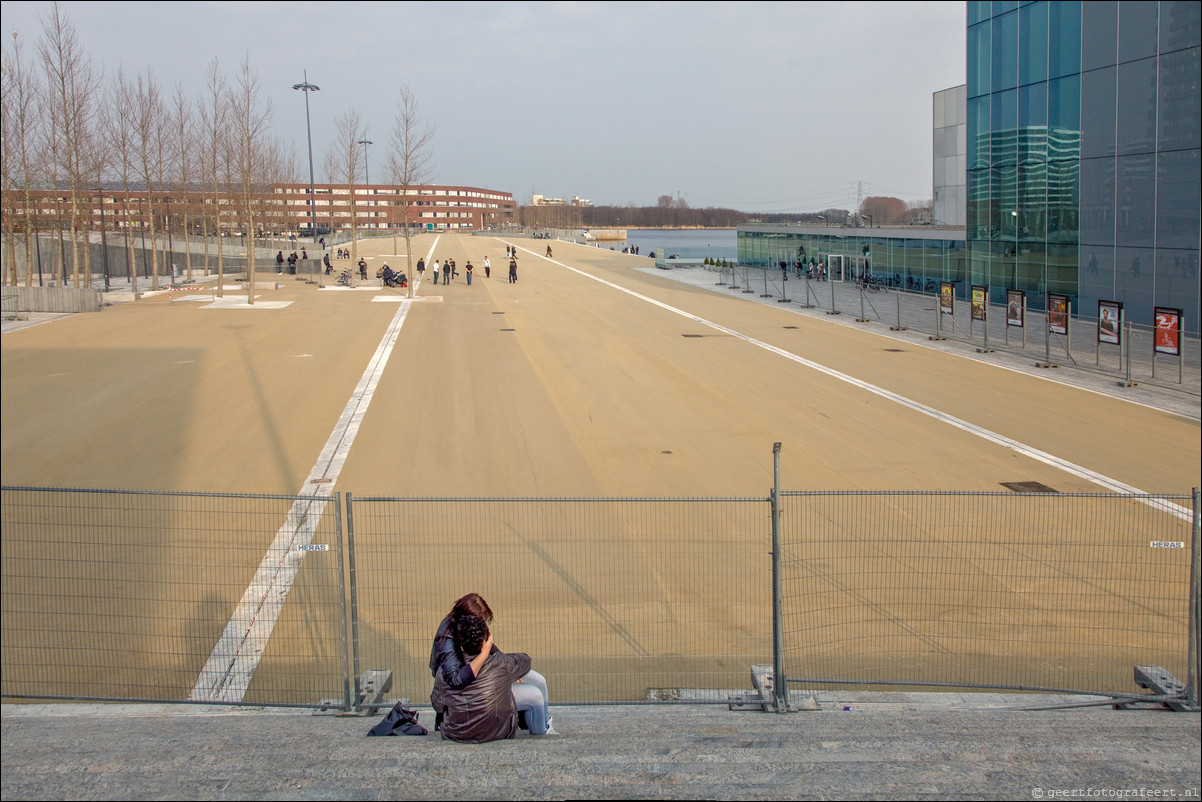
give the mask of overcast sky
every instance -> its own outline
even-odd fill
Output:
[[[168,96],[179,86],[199,98],[208,64],[215,58],[232,83],[247,56],[271,105],[274,131],[307,168],[304,93],[291,88],[307,76],[321,91],[309,93],[317,181],[339,116],[354,109],[369,125],[368,162],[374,184],[380,179],[400,85],[413,91],[420,117],[435,129],[432,151],[435,182],[510,191],[520,204],[534,195],[587,198],[597,205],[653,205],[662,194],[678,195],[694,207],[728,207],[755,213],[853,208],[858,193],[922,200],[932,195],[932,93],[965,83],[965,2],[454,2],[62,2],[62,7],[95,64],[111,77],[120,65],[128,75],[150,72]],[[23,64],[30,66],[50,2],[3,1],[4,55],[10,55],[14,30],[23,48]]]

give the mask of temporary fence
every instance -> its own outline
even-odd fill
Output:
[[[1164,319],[1138,321],[1125,316],[1119,304],[1103,305],[1097,315],[1068,306],[1062,315],[1028,307],[1025,293],[1002,305],[985,298],[974,304],[963,282],[956,282],[947,304],[940,303],[941,282],[933,279],[908,286],[891,281],[863,283],[835,278],[800,277],[774,269],[738,264],[730,268],[709,268],[715,275],[715,287],[832,316],[842,315],[859,322],[881,324],[891,330],[910,330],[927,334],[933,340],[958,341],[981,352],[994,351],[1025,355],[1042,367],[1072,369],[1113,377],[1119,384],[1147,384],[1184,390],[1195,395],[1202,378],[1202,343],[1196,335],[1197,321],[1187,321],[1196,333],[1183,329],[1180,310],[1168,310]]]
[[[782,614],[787,626],[786,671],[791,684],[940,686],[1114,694],[1136,693],[1132,678],[1135,665],[1157,665],[1183,680],[1196,674],[1196,661],[1191,661],[1191,590],[1197,558],[1197,500],[1187,496],[982,492],[977,493],[784,493],[782,497]]]
[[[4,487],[2,494],[3,556],[2,614],[3,695],[35,698],[304,705],[329,697],[348,703],[346,651],[341,642],[344,625],[338,498],[23,488]],[[307,550],[315,546],[332,551],[332,556]]]
[[[3,697],[275,705],[361,712],[384,696],[423,699],[431,687],[429,652],[433,633],[456,599],[471,590],[484,595],[496,613],[491,629],[499,648],[530,653],[558,703],[728,702],[748,686],[752,667],[773,666],[778,709],[789,708],[788,692],[836,686],[1043,690],[1115,695],[1138,694],[1134,666],[1155,666],[1181,681],[1173,696],[1197,705],[1198,495],[780,491],[758,498],[412,498],[237,495],[4,487],[3,492]]]

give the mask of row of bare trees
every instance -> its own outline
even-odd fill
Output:
[[[132,76],[121,70],[107,80],[88,55],[84,44],[59,3],[53,2],[42,19],[42,31],[31,56],[14,32],[11,50],[4,54],[2,109],[3,218],[6,262],[5,283],[18,284],[16,248],[23,247],[26,265],[33,265],[36,234],[52,230],[69,241],[71,285],[91,285],[93,273],[87,246],[97,207],[111,216],[104,227],[123,237],[128,279],[135,277],[135,233],[149,238],[151,263],[146,270],[155,289],[171,262],[162,235],[179,232],[189,278],[192,271],[191,237],[202,237],[204,265],[216,263],[220,296],[226,255],[221,235],[243,232],[247,239],[245,267],[249,286],[255,281],[254,236],[296,229],[299,218],[289,209],[288,196],[273,192],[275,186],[301,181],[299,160],[272,132],[272,107],[247,56],[231,79],[215,58],[209,65],[200,97],[190,97],[181,85],[166,94],[150,69]],[[432,130],[422,126],[412,93],[401,89],[386,164],[388,179],[407,189],[426,183]],[[341,117],[326,160],[327,183],[346,183],[353,200],[354,186],[367,168],[356,147],[368,129],[353,109]],[[66,247],[59,247],[54,274],[67,280]],[[53,209],[47,209],[45,190],[52,190]],[[31,285],[33,270],[25,270],[24,283]],[[407,219],[410,193],[402,194]],[[356,239],[352,212],[352,242]]]
[[[231,87],[215,60],[208,68],[206,98],[190,98],[180,86],[168,97],[150,70],[131,76],[120,70],[108,82],[89,56],[78,33],[57,2],[43,16],[41,34],[31,58],[15,33],[3,74],[3,186],[6,283],[18,283],[16,247],[25,247],[25,265],[33,265],[34,238],[41,231],[56,230],[70,242],[70,281],[75,287],[91,283],[93,271],[87,246],[98,201],[104,209],[104,193],[111,193],[111,224],[124,239],[129,277],[134,275],[135,230],[157,243],[174,215],[191,273],[191,249],[187,242],[193,234],[219,233],[230,226],[223,216],[238,215],[238,223],[253,233],[260,207],[272,203],[262,189],[296,174],[294,165],[270,133],[271,104],[262,98],[258,80],[246,59]],[[155,289],[170,257],[153,245],[148,273]],[[66,278],[65,249],[60,247],[54,274]],[[246,265],[253,282],[254,258],[250,247]],[[48,214],[45,189],[53,192],[53,210]],[[31,285],[33,270],[25,270],[24,282]],[[218,266],[224,254],[218,237]],[[206,236],[205,263],[210,263]]]
[[[779,213],[750,213],[733,209],[712,207],[692,208],[681,198],[662,194],[655,206],[583,206],[571,205],[549,206],[522,206],[519,210],[519,223],[532,227],[565,228],[577,227],[595,228],[675,228],[679,227],[732,228],[753,223],[853,226],[875,225],[904,225],[930,218],[930,201],[908,204],[898,198],[873,196],[863,200],[858,214],[850,210],[833,208],[815,212]]]

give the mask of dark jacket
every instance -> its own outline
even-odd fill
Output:
[[[436,676],[430,702],[436,714],[442,714],[441,732],[444,739],[467,743],[481,743],[515,737],[518,726],[518,715],[511,687],[514,682],[530,670],[531,658],[525,654],[507,654],[494,647],[479,673],[469,685],[459,689],[449,688],[440,676]]]
[[[444,683],[449,687],[455,689],[461,688],[472,682],[474,675],[470,666],[456,647],[450,628],[450,616],[446,616],[439,626],[432,645],[429,666],[432,674],[436,679],[441,675]],[[497,650],[494,644],[493,651]]]

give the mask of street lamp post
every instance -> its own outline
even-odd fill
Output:
[[[365,188],[368,195],[367,204],[369,208],[368,213],[369,219],[371,215],[370,207],[371,203],[370,198],[370,181],[368,155],[368,146],[374,144],[371,140],[366,139],[362,139],[357,142],[364,146],[365,172]]]
[[[170,260],[171,272],[171,281],[173,285],[176,281],[176,267],[171,229],[170,207],[171,199],[169,196],[165,198],[166,210],[164,227],[166,231],[168,240],[168,252]]]
[[[307,70],[304,70],[304,82],[293,85],[292,89],[303,91],[305,96],[307,140],[310,174],[310,196],[309,200],[311,215],[310,223],[313,240],[316,249],[318,237],[316,224],[315,189],[312,148],[310,115],[309,108],[309,93],[313,91],[320,91],[319,87],[307,82]],[[320,269],[317,274],[321,276]]]
[[[371,140],[363,139],[358,141],[358,144],[364,145],[365,171],[365,183],[367,187],[370,187],[369,167],[368,160],[368,153],[367,146],[374,144]]]
[[[1014,222],[1014,244],[1012,249],[1014,258],[1013,265],[1013,278],[1012,287],[1017,289],[1018,281],[1017,272],[1018,274],[1018,249],[1017,245],[1018,241],[1018,212],[1012,209],[1011,214],[1012,219]]]
[[[99,186],[96,190],[99,195],[102,243],[102,258],[104,274],[104,280],[105,292],[110,292],[110,277],[105,228],[104,201],[103,190]]]

